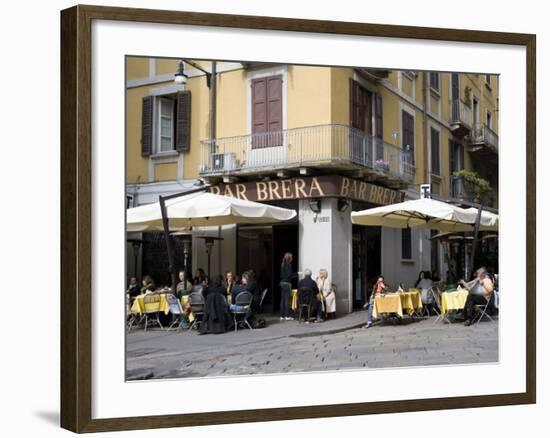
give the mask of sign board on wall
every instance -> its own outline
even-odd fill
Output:
[[[385,205],[402,202],[405,194],[402,192],[351,178],[335,175],[321,175],[323,176],[299,177],[286,179],[263,181],[251,181],[247,182],[217,185],[210,188],[212,193],[253,201],[272,201],[332,197],[341,197],[381,205]]]

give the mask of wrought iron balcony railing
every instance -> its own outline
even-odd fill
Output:
[[[473,146],[482,146],[484,145],[497,152],[498,152],[498,135],[490,128],[485,124],[475,124],[472,130],[470,136],[470,144]]]
[[[345,166],[347,168],[366,168],[375,173],[410,183],[414,178],[415,170],[412,152],[407,151],[400,147],[388,143],[349,126],[334,124],[328,124],[261,133],[201,141],[201,159],[199,169],[200,174],[204,176],[226,174],[249,173],[280,168],[301,167]]]
[[[466,105],[463,101],[459,99],[455,99],[452,103],[451,120],[450,119],[451,125],[465,125],[469,130],[472,126],[472,111],[470,107]]]

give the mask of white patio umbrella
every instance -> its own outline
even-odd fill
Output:
[[[482,210],[482,217],[480,229],[481,230],[498,231],[499,219],[499,215],[495,213],[486,210]],[[473,213],[477,215],[478,209],[472,207],[465,210]]]
[[[170,231],[177,231],[199,226],[214,226],[245,223],[252,224],[270,223],[289,220],[297,216],[294,210],[269,205],[215,194],[204,191],[166,200],[166,208]],[[127,210],[127,232],[163,231],[160,202],[132,208]]]
[[[352,213],[352,222],[360,225],[383,226],[397,228],[413,228],[432,229],[442,231],[471,231],[475,225],[477,210],[464,209],[451,204],[429,198],[423,198],[364,210]],[[482,230],[491,229],[491,219],[486,215],[482,214],[480,228]]]

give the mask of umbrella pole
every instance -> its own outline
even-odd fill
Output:
[[[474,237],[472,245],[472,252],[470,262],[470,273],[474,272],[475,255],[477,247],[480,224],[483,207],[481,204],[477,206],[478,210],[475,224],[474,229]]]
[[[174,263],[174,255],[172,242],[171,237],[169,233],[169,222],[166,209],[165,199],[163,196],[159,196],[159,202],[161,210],[162,219],[164,235],[167,247],[170,277],[171,279],[171,290],[174,295],[176,295],[177,280]]]

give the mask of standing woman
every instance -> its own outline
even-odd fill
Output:
[[[280,272],[280,286],[281,290],[280,311],[280,320],[290,320],[294,319],[290,315],[290,300],[292,284],[292,280],[297,277],[297,273],[293,273],[292,266],[293,257],[290,252],[286,252],[282,260]]]
[[[316,280],[317,285],[321,294],[322,294],[324,302],[324,309],[327,314],[327,320],[335,317],[336,308],[335,295],[334,288],[330,279],[328,276],[328,272],[327,269],[320,269],[319,274]]]

